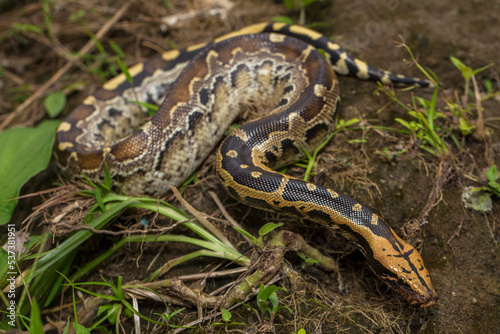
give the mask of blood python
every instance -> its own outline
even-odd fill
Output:
[[[210,42],[163,53],[157,57],[131,67],[127,76],[122,74],[105,83],[102,89],[85,99],[58,127],[55,151],[58,164],[67,175],[77,177],[84,173],[93,180],[103,180],[106,165],[112,178],[125,192],[158,195],[168,192],[168,185],[178,186],[195,171],[214,148],[230,124],[236,119],[243,104],[272,101],[274,107],[267,115],[245,124],[230,134],[217,149],[216,166],[217,174],[231,195],[249,206],[299,216],[334,228],[357,244],[378,276],[405,296],[411,304],[426,307],[436,304],[438,296],[432,285],[429,274],[418,251],[404,241],[378,216],[362,204],[333,190],[284,175],[273,170],[301,159],[306,151],[312,152],[334,129],[333,117],[339,104],[339,86],[335,73],[384,83],[428,86],[429,82],[392,73],[374,68],[348,54],[341,46],[316,32],[300,26],[290,26],[278,23],[253,25]],[[153,118],[147,120],[146,103],[161,105]]]

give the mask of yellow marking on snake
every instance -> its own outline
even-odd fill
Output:
[[[257,178],[259,178],[262,174],[262,173],[254,171],[255,172],[251,172],[252,177]]]
[[[97,103],[97,100],[93,95],[89,95],[91,96],[86,97],[82,103],[82,104],[87,105],[93,106],[94,105]]]
[[[70,123],[66,122],[62,121],[58,127],[58,129],[57,131],[63,132],[67,132],[67,131],[71,130],[72,125]]]
[[[356,59],[355,62],[359,69],[358,73],[358,77],[361,79],[367,79],[369,78],[368,71],[368,67],[366,63],[360,60]]]
[[[309,191],[315,191],[317,188],[317,186],[311,183],[307,183],[306,186],[307,187]]]
[[[286,36],[279,34],[271,33],[270,36],[269,40],[274,43],[281,43],[285,40]]]
[[[353,212],[354,211],[357,211],[358,212],[362,211],[362,207],[361,204],[357,203],[352,207]]]
[[[323,35],[317,32],[311,30],[307,30],[303,27],[295,25],[291,26],[290,27],[290,31],[293,33],[301,34],[306,35],[310,38],[314,40],[316,40],[322,37]]]
[[[238,157],[238,153],[234,150],[231,150],[227,152],[226,155],[232,158],[236,158]]]
[[[272,28],[276,31],[277,31],[281,29],[286,26],[286,24],[281,22],[276,22],[275,24],[274,22]]]
[[[74,146],[73,143],[69,142],[62,142],[58,144],[58,148],[60,151],[64,151],[68,149],[68,148],[72,148]]]
[[[103,88],[107,90],[112,90],[116,89],[116,88],[127,80],[125,74],[121,74],[110,80],[103,85]],[[128,74],[132,77],[133,77],[142,72],[143,72],[143,68],[144,64],[142,63],[138,63],[128,69]]]
[[[190,52],[193,51],[200,49],[206,46],[208,44],[206,43],[198,43],[200,44],[193,45],[188,47],[187,50],[188,51]]]
[[[327,191],[331,196],[333,198],[339,197],[339,194],[336,192],[328,188]]]
[[[162,59],[166,61],[174,60],[175,59],[179,56],[180,52],[180,51],[176,49],[177,50],[172,50],[162,53]]]
[[[340,47],[340,45],[336,43],[330,42],[328,42],[327,45],[330,50],[338,50]]]

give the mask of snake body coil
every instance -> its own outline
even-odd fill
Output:
[[[313,151],[334,128],[333,118],[339,101],[339,88],[335,73],[386,83],[428,86],[428,82],[376,69],[351,56],[337,44],[314,31],[301,27],[274,23],[255,25],[222,37],[210,43],[197,45],[180,51],[170,51],[129,69],[132,84],[122,74],[106,83],[102,89],[88,98],[67,117],[57,130],[56,156],[61,169],[71,176],[78,176],[82,172],[94,180],[102,180],[106,164],[112,178],[127,192],[157,195],[167,192],[169,185],[177,186],[195,171],[217,144],[226,129],[237,117],[242,103],[274,100],[274,109],[266,116],[245,124],[227,137],[217,151],[216,165],[218,176],[232,196],[253,207],[296,215],[327,225],[339,230],[361,248],[374,272],[386,282],[400,292],[413,304],[423,307],[434,305],[438,298],[422,259],[415,249],[397,236],[377,215],[355,200],[329,189],[275,172],[274,168],[290,164],[303,157],[304,150]],[[155,116],[134,131],[144,118],[146,108],[134,101],[161,104]],[[325,59],[316,49],[324,49]]]

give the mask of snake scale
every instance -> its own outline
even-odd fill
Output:
[[[316,32],[300,26],[277,23],[264,23],[247,27],[209,42],[178,50],[169,51],[129,69],[129,81],[123,73],[105,83],[102,89],[85,99],[58,127],[55,149],[56,159],[63,172],[72,177],[79,177],[82,172],[95,181],[103,180],[105,164],[112,178],[125,192],[158,195],[168,192],[168,185],[178,186],[200,166],[238,115],[242,104],[272,100],[274,108],[264,116],[241,126],[226,137],[217,151],[216,168],[218,176],[231,196],[252,207],[294,215],[330,226],[358,245],[374,272],[383,280],[405,296],[411,304],[426,307],[436,304],[438,296],[432,285],[429,274],[418,251],[404,241],[378,216],[362,204],[333,190],[278,173],[274,169],[293,163],[302,158],[305,150],[311,152],[334,130],[333,117],[339,104],[339,86],[335,73],[390,84],[428,86],[429,82],[377,69],[350,55],[338,44]],[[161,105],[153,118],[147,119],[145,103]]]

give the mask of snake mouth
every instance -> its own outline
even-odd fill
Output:
[[[396,290],[402,294],[408,301],[411,305],[416,306],[420,306],[421,308],[425,308],[436,305],[439,298],[438,294],[433,290],[427,290],[423,292],[418,292],[405,285],[397,285]]]

